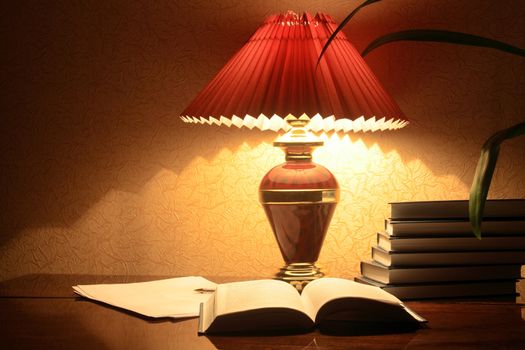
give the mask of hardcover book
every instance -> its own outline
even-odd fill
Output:
[[[469,217],[468,212],[469,200],[449,200],[447,201],[428,201],[406,202],[394,202],[390,203],[392,220],[412,220],[435,219],[463,219],[467,220]],[[485,206],[483,219],[504,218],[525,218],[525,199],[502,199],[498,200],[487,200]]]
[[[472,252],[468,251],[464,252],[404,252],[386,251],[376,246],[372,248],[372,259],[385,266],[417,266],[456,265],[473,265],[492,264],[496,265],[503,264],[521,264],[525,263],[525,250],[517,251],[476,251]]]
[[[516,280],[488,281],[466,282],[437,283],[421,284],[387,285],[361,276],[354,278],[357,282],[379,287],[388,292],[403,300],[416,299],[447,298],[483,296],[516,296]]]
[[[525,235],[521,236],[489,236],[478,239],[470,233],[463,237],[444,235],[440,237],[426,237],[422,236],[408,237],[403,237],[389,236],[385,233],[377,233],[377,246],[387,251],[392,250],[398,252],[420,252],[443,251],[475,251],[498,250],[514,250],[521,249],[525,250]]]
[[[369,325],[395,326],[401,323],[417,325],[425,320],[405,306],[398,298],[379,288],[337,278],[322,278],[311,282],[304,288],[301,295],[292,285],[282,281],[272,280],[261,280],[230,283],[218,285],[214,294],[208,301],[201,304],[199,320],[199,333],[211,333],[283,331],[307,331],[317,326],[321,329],[326,329],[327,325],[343,324],[347,327]]]
[[[515,280],[520,278],[521,274],[521,267],[519,264],[515,265],[489,265],[467,266],[451,266],[398,268],[385,266],[376,262],[371,261],[369,262],[361,262],[361,274],[367,278],[385,284],[406,284],[423,283],[446,282],[488,280]]]
[[[387,219],[385,222],[385,233],[391,236],[405,237],[424,236],[441,236],[445,235],[452,236],[458,236],[473,235],[470,222],[465,220],[431,220],[409,221],[396,221]],[[525,235],[525,219],[520,220],[505,220],[483,221],[482,226],[483,236],[494,235],[494,236],[503,235]]]

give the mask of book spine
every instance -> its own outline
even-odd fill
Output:
[[[385,231],[389,236],[402,237],[433,236],[447,236],[451,237],[458,236],[473,235],[470,222],[466,221],[448,221],[442,220],[428,221],[399,221],[385,220]],[[482,223],[482,228],[484,236],[497,236],[512,235],[525,236],[525,220],[519,220],[517,221],[486,221]]]
[[[489,281],[454,283],[421,284],[409,285],[387,285],[373,281],[365,277],[356,277],[354,281],[379,287],[402,300],[426,299],[445,298],[467,297],[480,296],[516,296],[516,285],[515,281],[510,280],[500,281]]]
[[[474,281],[491,280],[516,280],[520,278],[520,265],[484,265],[462,266],[441,266],[435,267],[387,268],[376,263],[361,263],[361,274],[370,279],[386,284],[403,284],[449,282]]]
[[[372,247],[372,258],[379,263],[388,266],[432,266],[471,265],[494,264],[494,265],[509,264],[521,264],[525,263],[525,251],[513,251],[461,252],[442,252],[420,253],[406,253],[388,252],[376,247]]]
[[[468,208],[469,204],[467,200],[453,200],[449,201],[437,201],[415,202],[398,202],[390,203],[390,211],[392,219],[401,220],[449,219],[461,219],[468,220]],[[525,219],[525,200],[521,199],[513,199],[509,200],[486,200],[483,219],[500,219],[504,218],[511,219]]]
[[[514,236],[484,237],[480,240],[472,235],[465,237],[427,237],[423,236],[411,237],[403,237],[387,236],[378,232],[376,241],[377,246],[387,251],[406,252],[443,252],[448,251],[452,252],[459,251],[480,251],[503,250],[525,250],[525,236]]]

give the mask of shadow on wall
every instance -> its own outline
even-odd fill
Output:
[[[0,246],[25,228],[71,224],[111,189],[138,192],[161,168],[169,169],[178,175],[195,157],[212,158],[225,147],[235,152],[244,142],[253,147],[263,142],[272,143],[275,133],[186,125],[179,120],[178,114],[259,25],[267,14],[286,9],[272,5],[247,5],[241,0],[225,7],[220,2],[198,5],[180,1],[150,4],[110,2],[71,5],[67,3],[26,5],[10,3],[2,30],[7,47],[1,70],[2,76],[4,130],[8,132],[2,139],[2,204],[0,216],[3,226]],[[484,138],[497,129],[513,124],[525,113],[523,60],[502,54],[475,49],[433,45],[400,44],[371,54],[368,62],[412,122],[409,128],[396,132],[360,136],[368,148],[377,143],[385,153],[396,149],[406,162],[416,158],[422,160],[435,174],[454,173],[465,183],[470,182],[480,145]],[[379,7],[363,14],[357,24],[367,28],[384,14]],[[487,10],[484,21],[505,22],[505,16]],[[345,14],[351,6],[344,4],[324,11]],[[410,11],[424,18],[426,6],[413,6]],[[406,14],[393,13],[393,21],[407,20]],[[502,9],[506,15],[517,19],[512,9]],[[520,158],[517,147],[510,157]],[[463,31],[476,27],[472,21]],[[466,5],[457,7],[467,13]],[[379,34],[384,26],[373,29]]]

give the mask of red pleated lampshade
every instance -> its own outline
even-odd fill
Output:
[[[395,102],[386,92],[355,48],[340,31],[316,68],[317,60],[326,41],[337,25],[330,16],[319,13],[314,17],[306,13],[301,16],[289,11],[285,14],[270,15],[248,41],[226,64],[181,114],[182,120],[189,123],[212,124],[252,128],[256,127],[262,130],[288,130],[289,126],[283,119],[290,114],[298,118],[305,113],[311,120],[308,128],[316,131],[370,131],[401,128],[405,126],[408,122]]]

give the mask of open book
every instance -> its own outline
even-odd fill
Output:
[[[348,326],[357,325],[396,325],[400,323],[417,324],[427,321],[409,309],[397,298],[379,288],[340,278],[322,278],[308,283],[300,295],[294,287],[286,282],[274,280],[261,280],[220,284],[211,298],[200,305],[199,333],[242,332],[256,332],[294,330],[308,330],[317,326],[322,329],[331,324],[338,323]]]

